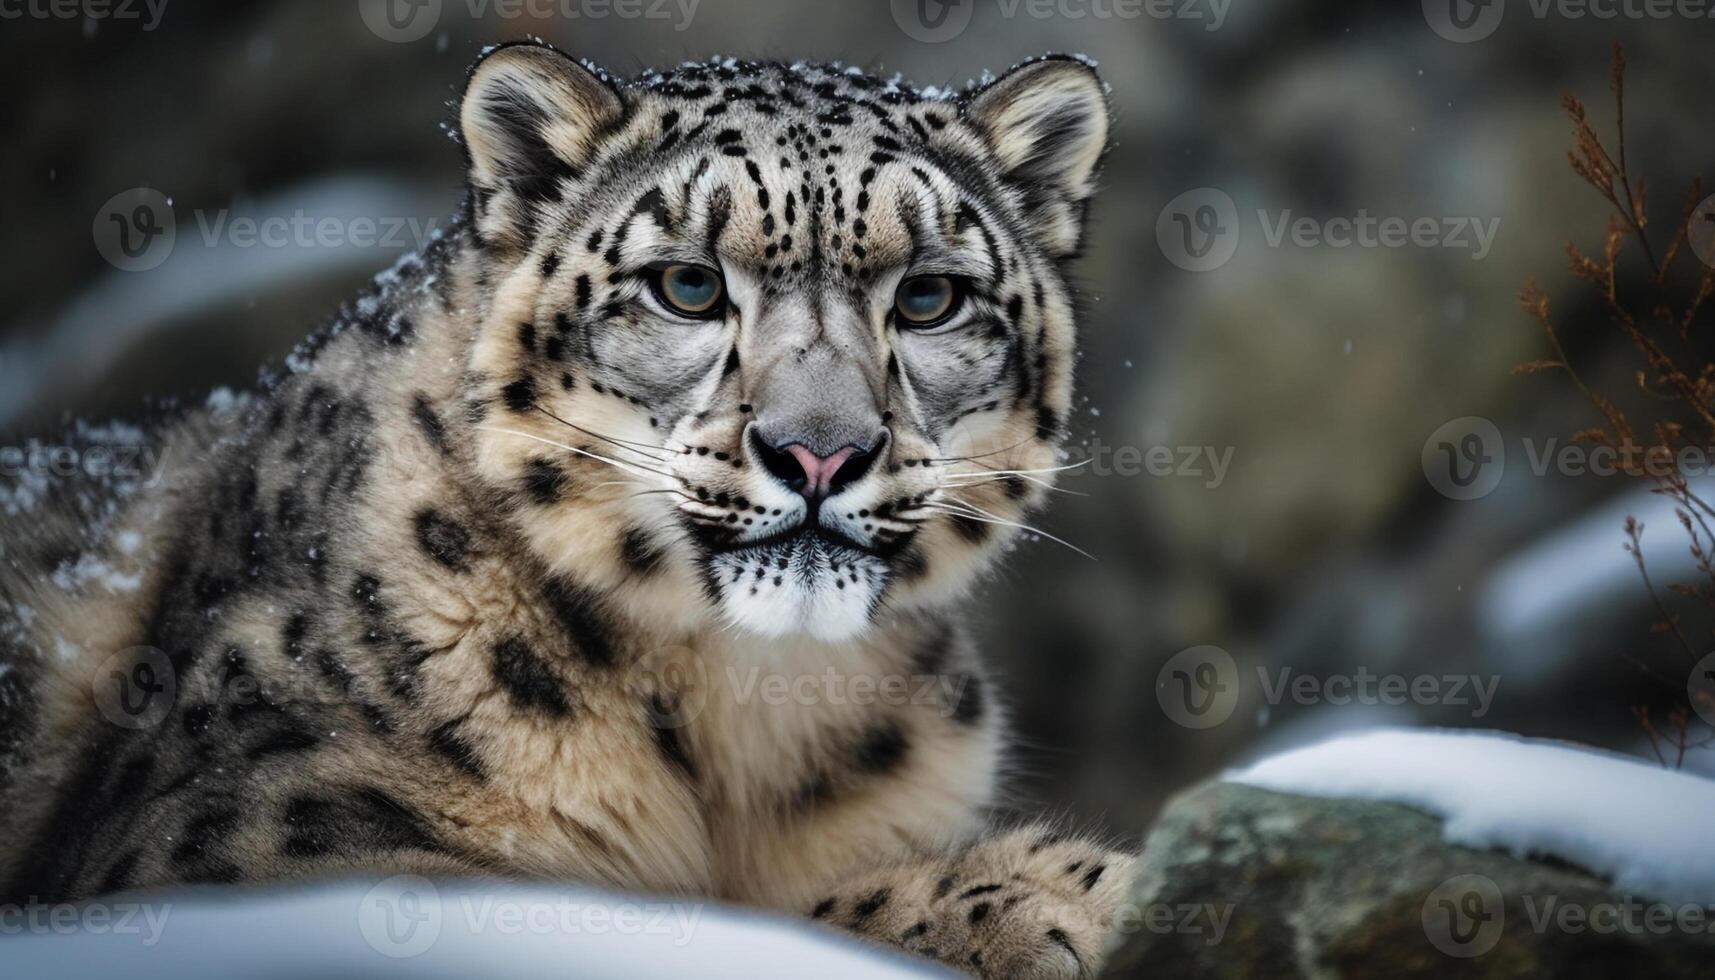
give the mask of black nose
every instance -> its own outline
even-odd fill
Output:
[[[771,442],[753,429],[750,434],[751,447],[754,455],[766,470],[788,488],[814,501],[833,496],[865,476],[879,457],[885,437],[879,437],[867,450],[848,445],[824,455],[789,437]]]

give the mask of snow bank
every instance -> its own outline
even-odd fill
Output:
[[[73,907],[10,910],[0,968],[0,977],[125,977],[129,980],[220,980],[241,975],[256,980],[301,980],[306,977],[362,977],[366,980],[680,980],[689,977],[740,980],[930,980],[951,975],[935,967],[803,922],[690,899],[654,899],[613,895],[586,889],[430,881],[405,875],[383,881],[283,890],[204,889],[125,895]]]
[[[1503,734],[1413,730],[1377,730],[1292,750],[1225,774],[1228,781],[1279,792],[1326,798],[1346,798],[1396,802],[1444,817],[1446,840],[1469,848],[1500,848],[1518,856],[1552,855],[1612,879],[1618,890],[1669,902],[1715,905],[1715,781],[1588,748]]]

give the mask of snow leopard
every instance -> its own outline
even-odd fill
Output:
[[[158,412],[140,431],[163,462],[152,481],[52,474],[5,487],[0,581],[0,902],[64,902],[135,889],[405,874],[549,881],[729,901],[792,914],[986,978],[1077,977],[1097,972],[1135,860],[1124,847],[1004,814],[1005,710],[974,640],[972,595],[1045,502],[1062,463],[1072,404],[1077,302],[1071,278],[1110,133],[1109,93],[1086,59],[1049,55],[956,90],[927,89],[841,65],[715,59],[623,78],[534,40],[491,48],[472,66],[451,130],[463,152],[468,185],[456,220],[304,340],[248,393]]]

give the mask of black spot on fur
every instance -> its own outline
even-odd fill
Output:
[[[811,919],[820,919],[824,918],[832,912],[836,906],[836,899],[830,898],[822,901],[815,906],[811,913]]]
[[[1105,871],[1105,865],[1097,865],[1089,870],[1084,876],[1082,880],[1082,884],[1085,891],[1089,891],[1093,889],[1102,877]]]
[[[183,830],[171,854],[172,861],[181,868],[222,864],[213,856],[215,852],[222,851],[227,840],[238,831],[242,814],[234,807],[219,807],[193,817]]]
[[[644,194],[638,201],[633,209],[635,213],[648,213],[656,225],[662,229],[671,230],[671,222],[664,195],[658,186]]]
[[[887,904],[891,896],[888,889],[883,888],[873,893],[854,906],[853,917],[857,920],[864,920],[874,915]]]
[[[588,590],[562,577],[552,577],[545,583],[544,594],[550,606],[571,640],[576,652],[587,661],[600,666],[612,666],[618,657],[612,632],[596,596]]]
[[[400,850],[443,851],[442,847],[429,831],[419,815],[379,789],[364,788],[340,795],[303,795],[292,798],[285,805],[283,819],[286,837],[281,850],[287,857],[306,859],[337,855],[354,858]]]
[[[316,732],[300,720],[288,717],[259,741],[246,750],[246,759],[256,761],[275,755],[307,751],[320,745],[320,739]]]
[[[645,577],[654,574],[660,567],[664,556],[661,550],[640,527],[627,528],[622,540],[621,559],[634,574]]]
[[[420,512],[413,521],[418,541],[424,551],[442,565],[454,571],[463,572],[468,570],[471,534],[465,527],[447,518],[433,509],[427,509]]]
[[[120,856],[103,876],[97,892],[103,895],[109,895],[127,890],[133,885],[136,868],[140,859],[140,851],[133,849]]]
[[[538,504],[545,505],[556,503],[562,499],[568,487],[569,479],[563,470],[555,463],[545,458],[537,457],[528,461],[522,481],[522,485],[526,494]]]
[[[981,720],[986,708],[983,680],[975,674],[966,674],[959,678],[963,686],[954,694],[955,700],[952,706],[952,718],[961,725],[974,726]]]
[[[1037,438],[1049,441],[1059,441],[1063,436],[1064,422],[1057,413],[1046,407],[1039,407],[1037,414]]]
[[[428,747],[468,774],[479,779],[486,779],[486,774],[475,748],[460,733],[460,721],[454,720],[441,725],[428,734]]]
[[[909,748],[907,737],[896,723],[887,723],[869,732],[857,747],[855,761],[859,771],[871,774],[881,774],[896,768],[903,760]]]
[[[511,637],[496,645],[493,660],[494,676],[515,707],[521,710],[537,711],[556,716],[567,716],[570,711],[561,680],[548,663],[534,653],[522,638]]]
[[[645,704],[650,726],[658,749],[666,762],[683,773],[686,778],[694,782],[697,778],[697,770],[680,735],[677,718],[661,693],[655,693]]]
[[[446,453],[448,446],[446,442],[446,426],[426,396],[418,395],[412,403],[412,419],[417,420],[417,427],[424,432],[424,438],[429,439],[429,445],[434,447],[440,453]]]
[[[533,377],[525,376],[507,385],[502,390],[503,400],[509,409],[516,413],[523,413],[532,409],[536,403],[537,391]]]
[[[964,540],[973,545],[980,545],[987,541],[990,535],[990,525],[986,523],[962,514],[952,514],[948,516],[952,527]]]
[[[215,709],[211,705],[201,704],[190,707],[184,711],[182,724],[186,734],[194,738],[205,735],[215,720]]]
[[[938,675],[944,670],[951,655],[955,636],[952,626],[944,621],[934,623],[913,649],[911,667],[914,674],[921,675]]]

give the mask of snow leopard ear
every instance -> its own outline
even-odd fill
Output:
[[[1098,167],[1108,145],[1110,117],[1103,84],[1091,66],[1073,58],[1053,57],[1019,67],[974,94],[966,106],[967,116],[985,137],[1007,180],[1022,190],[1030,217],[1055,255],[1071,255],[1079,249],[1087,202],[1094,192]]]
[[[558,50],[539,43],[504,44],[485,55],[473,68],[460,108],[460,125],[469,163],[468,178],[474,193],[478,220],[486,238],[510,235],[527,238],[531,232],[528,222],[536,204],[560,200],[563,179],[574,179],[594,155],[602,139],[622,120],[626,109],[618,93],[606,80]]]

